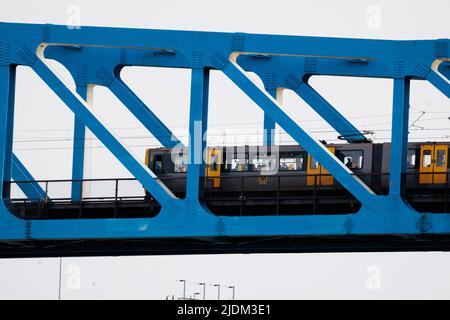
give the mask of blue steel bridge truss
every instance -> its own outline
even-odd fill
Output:
[[[402,199],[403,175],[406,171],[410,83],[413,78],[428,81],[449,99],[450,95],[449,39],[407,41],[352,39],[251,34],[92,27],[68,30],[67,26],[0,23],[0,175],[3,182],[0,186],[0,242],[16,244],[61,241],[113,240],[204,239],[232,239],[308,238],[335,237],[348,238],[378,236],[445,236],[450,233],[450,214],[418,213]],[[202,138],[207,128],[209,74],[211,70],[219,70],[227,77],[264,111],[264,129],[273,129],[276,122],[299,144],[320,162],[362,205],[357,214],[278,216],[215,216],[198,199],[204,167],[202,155],[207,143]],[[9,197],[9,181],[34,181],[32,175],[12,151],[14,114],[15,74],[17,66],[29,66],[67,106],[75,115],[74,131],[72,201],[80,200],[84,158],[85,128],[89,129],[151,194],[161,206],[160,214],[152,218],[41,220],[22,220],[9,212],[3,200]],[[393,79],[392,129],[389,195],[377,195],[336,158],[323,144],[313,138],[284,112],[276,98],[278,89],[291,89],[306,102],[348,142],[366,142],[365,136],[307,83],[313,75],[365,77]],[[86,102],[91,85],[106,86],[164,147],[173,147],[180,143],[170,130],[121,79],[120,70],[127,66],[191,69],[189,132],[189,159],[201,159],[200,163],[188,163],[185,199],[176,198],[151,170],[134,158],[114,135],[89,109]],[[58,60],[70,72],[76,85],[76,91],[69,89],[48,67],[46,59]],[[38,199],[45,197],[45,191],[36,183],[18,183],[27,198]],[[263,80],[264,88],[259,88],[244,72],[253,71]],[[263,143],[273,144],[273,130],[268,130]],[[361,250],[356,244],[341,250]],[[291,247],[286,251],[302,251],[301,247]],[[194,135],[199,122],[202,133]],[[258,250],[252,246],[246,247],[249,252]],[[165,248],[162,244],[158,251],[164,253]]]

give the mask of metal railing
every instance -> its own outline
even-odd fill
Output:
[[[310,206],[310,210],[309,214],[314,214],[319,212],[320,202],[324,200],[341,202],[346,201],[355,204],[359,204],[358,200],[355,198],[334,179],[332,184],[322,183],[322,178],[333,177],[329,174],[305,174],[305,172],[300,171],[296,172],[284,172],[274,175],[260,175],[256,172],[252,175],[221,176],[219,188],[205,188],[205,199],[207,204],[211,204],[215,201],[235,200],[235,202],[239,201],[238,207],[239,215],[244,215],[246,207],[249,207],[249,202],[272,202],[273,214],[278,215],[283,214],[282,206],[287,202],[293,202],[297,201]],[[363,176],[370,177],[386,175],[387,174],[356,174],[360,179]],[[372,179],[368,182],[369,188],[373,183]],[[339,194],[335,192],[337,186],[340,190]],[[230,194],[229,198],[226,194]],[[355,212],[358,210],[350,210]]]
[[[239,215],[244,215],[247,209],[259,201],[263,203],[271,202],[273,214],[279,215],[283,213],[283,205],[290,202],[307,204],[311,214],[321,213],[324,201],[328,203],[347,201],[356,204],[360,203],[334,179],[331,185],[320,183],[326,177],[331,177],[331,174],[308,174],[300,172],[281,172],[275,175],[261,175],[256,172],[252,175],[224,175],[220,177],[220,188],[205,188],[203,198],[207,203],[230,201],[238,205]],[[108,203],[114,205],[117,214],[119,204],[135,201],[155,201],[146,196],[144,188],[135,178],[103,178],[99,179],[18,181],[5,182],[11,191],[10,195],[4,198],[6,205],[23,204],[40,204],[42,208],[61,203],[78,204],[81,217],[84,204],[91,203]],[[449,198],[449,172],[441,173],[429,173],[409,172],[404,174],[403,179],[408,182],[404,198],[413,204],[433,200],[443,213],[450,209]],[[388,190],[388,181],[389,173],[355,173],[359,178],[378,194],[386,194]],[[45,198],[33,199],[22,196],[14,196],[15,189],[26,183],[36,183],[41,186],[45,194]],[[82,196],[87,187],[92,190],[92,184],[108,184],[106,195],[96,195]],[[70,195],[71,188],[73,183],[80,183],[80,198],[75,200]],[[161,182],[169,184],[173,180],[186,179],[185,175],[175,176],[168,177],[160,176]],[[54,192],[55,187],[63,184],[67,185],[66,196],[61,196]],[[419,184],[420,176],[426,176],[431,175],[431,184]],[[342,189],[341,193],[331,192],[325,192],[336,188]],[[134,184],[133,188],[124,188],[126,183]],[[207,186],[208,177],[203,177],[204,185]],[[57,187],[59,194],[64,193],[63,188]],[[438,181],[444,183],[437,183],[436,175],[440,176]],[[420,199],[414,198],[422,195],[426,195]],[[314,182],[310,183],[313,177]]]
[[[80,201],[99,200],[114,200],[140,198],[143,195],[120,196],[119,193],[120,183],[126,181],[133,182],[137,182],[137,179],[133,178],[101,178],[99,179],[94,179],[72,180],[68,179],[56,180],[17,181],[5,182],[9,187],[10,190],[15,185],[20,188],[20,185],[29,184],[37,184],[45,191],[45,201],[62,201],[73,200],[69,193],[67,196],[58,196],[52,197],[51,192],[52,188],[49,188],[53,185],[61,186],[63,184],[68,184],[67,193],[71,192],[72,183],[79,183],[80,194],[79,195]],[[98,183],[99,182],[109,182],[114,195],[108,196],[89,196],[83,197],[84,189],[86,184]],[[15,197],[11,195],[7,197],[3,200],[16,201],[41,201],[44,199],[40,198],[34,199],[26,197]]]
[[[29,206],[29,211],[38,216],[44,216],[48,214],[49,208],[57,207],[58,209],[78,210],[78,217],[82,218],[85,205],[102,205],[113,211],[113,217],[117,217],[119,210],[123,204],[151,202],[146,199],[143,187],[135,178],[101,178],[97,179],[69,180],[71,179],[53,180],[21,181],[5,182],[10,194],[4,194],[4,203],[11,209],[27,209]],[[43,191],[43,198],[29,198],[25,196],[23,192],[18,189],[25,184],[37,184]],[[72,198],[71,193],[73,184],[78,184],[80,192],[79,197]],[[89,195],[83,195],[88,188],[90,190]]]

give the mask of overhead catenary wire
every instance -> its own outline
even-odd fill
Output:
[[[422,119],[426,113],[441,114],[450,114],[450,111],[446,112],[442,112],[422,111],[411,107],[412,113],[419,113],[419,115],[409,126],[409,132],[418,131],[450,131],[450,128],[428,128],[416,125],[417,122],[442,120],[443,119],[450,119],[450,117],[438,117]],[[265,130],[250,128],[245,129],[239,128],[234,128],[225,132],[217,134],[208,134],[208,138],[225,138],[230,136],[237,137],[244,136],[248,137],[252,133],[254,139],[258,140],[258,135],[262,134]],[[73,142],[78,140],[72,136],[56,137],[22,137],[14,139],[14,143],[41,143],[54,142],[58,143]],[[158,140],[159,136],[149,135],[133,135],[119,136],[119,140]],[[336,130],[331,129],[329,127],[317,127],[303,128],[311,134],[319,133],[324,134],[331,133],[335,134]],[[58,146],[56,147],[41,147],[33,148],[29,147],[15,148],[15,150],[56,150],[73,149],[73,146],[67,147]],[[56,129],[20,130],[16,132],[66,132],[72,135],[73,131],[69,129]],[[235,124],[225,123],[209,124],[214,128],[220,126],[232,126],[261,125],[257,122],[249,122]],[[391,128],[380,128],[375,130],[372,139],[375,140],[383,140],[391,138],[377,136],[376,132],[391,132]],[[349,119],[358,119],[392,116],[389,114],[379,114],[375,115],[349,117]],[[379,123],[373,123],[369,125],[359,125],[363,130],[368,127],[392,125],[390,122],[381,122]],[[425,136],[415,137],[418,139],[442,139],[450,137],[448,134],[443,136]],[[139,130],[146,131],[146,128],[126,127],[111,129],[115,131],[124,130]],[[128,145],[128,147],[159,147],[161,144],[149,144]],[[97,138],[93,136],[78,139],[86,141],[101,141]],[[282,129],[277,128],[274,133],[279,136],[288,134]],[[92,146],[87,144],[84,149],[91,149],[104,148],[103,145]],[[305,119],[300,122],[310,122],[323,121],[323,119]],[[177,134],[176,136],[181,140],[188,137],[188,134]],[[278,137],[278,142],[293,142],[293,138],[282,140]],[[170,126],[173,128],[183,128],[187,130],[187,126]],[[338,139],[334,139],[328,136],[327,141],[341,141]],[[349,133],[350,134],[355,132],[349,131],[340,131],[341,134]],[[415,138],[410,136],[411,140]]]
[[[74,130],[70,129],[16,129],[15,132],[66,132],[72,134]],[[257,126],[262,125],[258,122],[247,122],[243,123],[211,123],[208,125],[215,127],[224,126],[228,128],[231,126],[241,126],[252,125]],[[348,117],[348,119],[361,119],[379,117],[387,117],[392,115],[390,114],[379,114],[375,115],[368,115],[362,116]],[[114,127],[110,129],[114,131],[129,130],[137,130],[146,131],[147,129],[143,127]],[[369,125],[358,125],[361,127],[365,127],[383,125],[390,125],[390,122],[380,122],[378,123],[373,123]],[[303,123],[308,122],[323,122],[323,119],[303,119],[298,121]],[[424,114],[424,112],[429,113],[450,114],[450,112],[433,112],[417,110],[414,109],[413,113],[419,113]],[[422,119],[419,121],[431,121],[443,119],[447,119],[450,117],[438,117],[434,118],[426,119]],[[181,128],[186,129],[189,127],[186,125],[171,125],[170,128]],[[304,128],[307,130],[320,130],[328,127],[312,127],[310,128]],[[37,138],[33,137],[28,139],[38,140],[39,139],[44,139],[50,141],[54,141],[47,138]],[[15,142],[21,142],[28,138],[22,138],[20,139],[15,139]],[[67,137],[52,137],[52,139],[67,139]],[[327,131],[320,131],[323,132],[334,132],[334,130],[329,130]],[[381,131],[378,128],[377,131]],[[155,138],[159,138],[156,135]]]
[[[29,143],[52,142],[73,142],[78,140],[91,141],[101,141],[95,137],[80,138],[66,137],[56,137],[54,138],[39,138],[17,139],[14,140],[14,143]],[[121,140],[148,139],[158,139],[160,136],[146,135],[141,135],[137,136],[119,136],[118,138]],[[215,137],[238,136],[248,136],[248,132],[228,132],[221,134],[208,134],[208,137]],[[411,131],[450,131],[450,128],[421,128],[415,128],[409,130]],[[309,128],[305,128],[306,131],[313,134],[318,133],[336,133],[336,130],[322,130],[318,129],[309,131]],[[382,128],[375,131],[378,132],[390,132],[393,131],[389,128]],[[261,134],[265,132],[261,129],[255,129],[250,133],[257,134]],[[287,132],[276,129],[275,134],[288,134]],[[189,134],[184,134],[180,135],[177,135],[177,137],[182,138],[187,138]],[[342,131],[342,133],[353,133],[353,131]]]
[[[69,129],[64,129],[60,128],[58,129],[16,129],[15,132],[55,132],[59,131],[59,132],[63,131],[70,132],[73,130]],[[365,115],[349,117],[347,119],[351,120],[358,119],[370,118],[381,117],[390,117],[392,114],[384,113],[386,114]],[[140,128],[134,127],[112,127],[111,130],[146,130],[142,127]],[[218,126],[224,126],[237,125],[234,123],[212,123],[209,125]],[[260,125],[260,122],[244,122],[236,124],[239,125]],[[302,122],[323,122],[323,119],[303,119]],[[170,128],[187,128],[187,125],[171,125]],[[419,111],[414,111],[417,112]]]
[[[53,150],[65,150],[82,149],[78,147],[67,146],[69,147],[47,147],[25,148],[17,148],[13,151],[29,151],[38,150],[42,151]],[[450,135],[445,135],[443,136],[434,136],[414,137],[410,138],[410,142],[417,139],[423,140],[444,139],[449,139]],[[163,147],[159,144],[138,144],[136,145],[126,145],[126,147],[131,148],[154,148]],[[281,140],[276,140],[277,143],[289,143],[296,144],[296,141],[292,139],[287,139]],[[84,150],[85,149],[100,149],[107,148],[103,145],[98,145],[96,146],[85,146]],[[384,136],[382,137],[378,137],[377,140],[388,140],[392,137],[388,136]],[[326,139],[327,142],[342,142],[342,140],[338,139]],[[254,139],[258,141],[260,140]]]
[[[15,132],[72,132],[72,129],[55,128],[53,129],[15,129]],[[372,118],[385,117],[389,117],[393,116],[389,113],[382,113],[384,114],[364,115],[359,116],[345,117],[349,120],[360,119]],[[239,123],[211,123],[210,125],[216,126],[220,126],[241,125],[260,125],[260,122],[243,122]],[[112,127],[111,130],[145,130],[145,128],[141,127]],[[432,114],[449,114],[450,116],[450,111],[446,112],[440,112],[424,111],[411,108],[412,112],[410,113],[420,113],[424,112]],[[305,122],[323,122],[323,119],[299,119],[300,121]],[[170,128],[187,128],[187,125],[171,125]]]

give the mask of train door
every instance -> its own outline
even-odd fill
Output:
[[[447,167],[448,145],[439,144],[433,145],[429,144],[421,145],[420,167],[419,184],[432,184],[436,183],[439,184],[446,183],[447,177],[446,178]]]
[[[434,160],[435,158],[434,167],[434,183],[443,184],[447,182],[447,173],[446,175],[447,169],[447,161],[448,146],[446,145],[442,145],[436,144],[434,149]],[[439,173],[443,173],[444,174],[439,174]]]
[[[317,175],[321,174],[320,173],[320,166],[317,160],[312,157],[308,152],[308,156],[307,175],[307,185],[309,186],[313,186],[317,181],[317,185],[320,185],[319,177]]]
[[[316,160],[308,153],[307,180],[307,185],[310,186],[314,185],[317,181],[317,185],[327,186],[328,185],[333,185],[334,181],[333,180],[333,176],[329,175],[330,176],[317,176],[320,175],[325,175],[329,174],[327,170],[320,165],[317,160]],[[335,152],[335,147],[326,147],[334,154]]]
[[[217,148],[208,148],[207,154],[206,173],[206,185],[215,188],[219,188],[220,186],[221,167],[222,159],[222,150]]]

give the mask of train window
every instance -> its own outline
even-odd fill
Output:
[[[350,169],[361,169],[363,166],[363,151],[361,150],[340,150],[336,152],[336,156],[344,163],[344,165]]]
[[[446,150],[437,150],[437,154],[436,165],[438,167],[444,167],[445,165],[445,156]]]
[[[280,154],[280,170],[283,171],[298,171],[303,169],[304,158],[302,154],[294,154],[290,153],[292,154]]]
[[[250,162],[252,171],[263,172],[272,172],[277,169],[276,168],[276,158],[273,154],[272,156],[253,156]]]
[[[226,159],[226,171],[238,172],[242,172],[247,171],[248,167],[248,160],[235,157],[230,160],[231,159]]]
[[[450,168],[450,161],[447,161],[447,168]],[[448,149],[447,150],[447,155],[450,154],[450,148]]]
[[[217,171],[218,167],[218,163],[219,159],[218,155],[214,154],[215,155],[211,155],[210,162],[211,162],[210,165],[210,171]]]
[[[178,153],[178,154],[174,156],[174,172],[177,173],[185,173],[187,170],[187,156],[182,153]]]
[[[422,166],[426,168],[428,167],[431,167],[432,161],[432,159],[431,150],[425,150],[423,151]]]
[[[415,168],[416,164],[416,150],[414,149],[408,149],[407,160],[407,167],[410,168]]]
[[[311,156],[310,161],[310,169],[316,169],[320,166],[319,165],[318,161]]]
[[[162,155],[160,154],[158,155],[154,155],[153,160],[153,172],[157,173],[161,173],[162,171]]]

